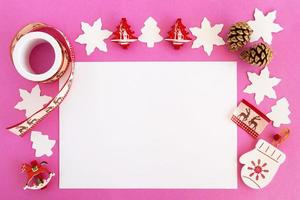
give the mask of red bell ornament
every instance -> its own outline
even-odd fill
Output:
[[[45,188],[48,184],[52,178],[54,175],[55,177],[55,173],[49,171],[46,167],[47,162],[42,161],[44,162],[39,163],[35,160],[28,164],[23,164],[21,168],[22,172],[25,173],[26,173],[27,177],[26,185],[24,186],[24,190],[28,189],[33,190],[37,190]]]
[[[111,41],[114,42],[118,43],[119,45],[125,49],[127,49],[130,44],[131,43],[137,41],[137,37],[134,35],[134,31],[131,30],[131,26],[128,23],[126,19],[127,18],[122,18],[120,23],[117,27],[117,29],[114,33],[113,31],[113,37]]]
[[[175,21],[177,22],[172,26],[170,31],[168,33],[168,38],[164,39],[167,41],[171,42],[171,43],[175,49],[178,49],[186,43],[190,42],[192,40],[189,36],[188,37],[189,33],[186,29],[186,26],[183,25],[182,20],[183,19],[179,18]]]

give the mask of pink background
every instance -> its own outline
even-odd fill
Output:
[[[7,1],[1,0],[0,7],[0,88],[1,92],[0,101],[0,156],[1,160],[0,169],[0,199],[96,199],[117,199],[140,200],[160,199],[164,200],[203,199],[297,199],[300,195],[300,176],[297,170],[300,169],[299,142],[299,105],[300,99],[299,86],[299,57],[300,13],[298,9],[300,5],[297,0],[281,1],[263,1],[259,0],[251,1],[220,0],[210,1],[174,0],[170,1],[150,0],[119,0],[60,1],[50,0],[36,1],[32,0],[22,1],[11,0]],[[15,70],[10,60],[9,51],[9,44],[16,31],[29,22],[41,21],[61,29],[68,37],[74,46],[76,54],[76,61],[108,61],[149,60],[180,61],[184,60],[197,61],[238,61],[238,101],[244,98],[254,103],[254,96],[242,93],[243,88],[249,83],[245,72],[259,70],[239,61],[237,54],[230,53],[225,46],[215,47],[211,57],[207,56],[202,49],[191,49],[191,42],[178,51],[174,50],[167,42],[161,42],[152,49],[147,49],[144,43],[135,43],[127,50],[123,50],[119,46],[108,41],[108,54],[97,51],[90,56],[86,55],[84,46],[73,42],[81,32],[80,22],[84,21],[92,24],[98,17],[102,18],[104,28],[114,30],[121,17],[126,17],[138,36],[145,20],[149,15],[156,19],[161,29],[161,33],[164,37],[177,17],[182,17],[186,27],[199,26],[204,16],[214,24],[221,23],[225,25],[221,35],[225,36],[230,24],[240,20],[251,20],[255,6],[259,8],[266,13],[275,9],[278,11],[276,20],[285,30],[274,35],[272,46],[274,53],[274,58],[270,65],[271,75],[279,77],[282,81],[276,88],[278,98],[287,97],[290,103],[292,125],[289,126],[293,135],[280,147],[287,154],[287,159],[270,185],[261,191],[251,189],[245,186],[239,177],[237,190],[106,190],[60,190],[58,186],[59,172],[59,155],[58,142],[54,148],[54,155],[50,157],[43,157],[37,160],[44,160],[49,162],[49,168],[57,174],[46,190],[40,191],[23,191],[22,187],[25,183],[25,175],[20,173],[21,164],[35,159],[30,140],[30,134],[20,138],[7,132],[4,128],[24,118],[24,112],[13,109],[17,102],[21,100],[19,96],[19,88],[30,90],[36,84],[22,78]],[[49,135],[53,139],[58,140],[58,110],[52,113],[34,129]],[[238,156],[253,148],[256,141],[239,128],[238,135]],[[54,96],[57,90],[57,84],[44,84],[40,86],[44,94]],[[265,99],[259,107],[265,113],[270,111],[271,105],[275,104],[275,100]],[[263,138],[270,139],[271,135],[279,130],[270,125],[263,134]],[[241,167],[239,163],[238,175]]]

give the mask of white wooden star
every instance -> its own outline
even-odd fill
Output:
[[[276,102],[276,104],[271,108],[271,112],[266,115],[273,121],[273,126],[278,127],[280,127],[281,124],[290,124],[291,122],[289,116],[291,112],[289,109],[289,104],[288,100],[284,97],[282,98]]]
[[[223,26],[223,24],[217,24],[212,27],[208,19],[206,18],[204,18],[201,24],[201,27],[194,27],[190,28],[191,33],[195,36],[196,36],[196,40],[194,40],[192,47],[193,48],[199,48],[202,46],[204,47],[204,51],[208,54],[206,55],[211,55],[211,53],[213,49],[213,45],[217,45],[217,46],[226,44],[225,43],[223,39],[223,38],[218,35],[222,30]]]
[[[274,23],[274,22],[276,18],[276,11],[269,12],[267,15],[264,15],[262,11],[256,8],[254,14],[254,18],[256,19],[252,21],[248,21],[249,26],[253,29],[253,32],[250,38],[250,42],[253,42],[259,40],[261,37],[266,43],[271,44],[272,42],[272,33],[275,33],[283,30],[283,28],[278,24]]]
[[[276,99],[276,93],[274,89],[272,88],[275,86],[281,81],[281,79],[274,77],[270,78],[270,73],[268,67],[266,67],[261,71],[260,75],[259,75],[255,73],[247,72],[249,80],[252,84],[246,87],[243,92],[250,94],[255,94],[255,100],[257,105],[259,105],[263,100],[265,96],[270,97],[268,98]]]
[[[30,94],[28,91],[21,89],[19,89],[20,96],[22,99],[22,101],[18,102],[15,107],[16,109],[20,110],[24,110],[26,111],[25,115],[27,116],[25,117],[29,117],[33,114],[39,110],[43,108],[43,106],[51,100],[51,97],[44,95],[40,96],[41,91],[39,85],[37,85],[31,90]]]
[[[107,52],[107,46],[105,42],[103,41],[106,39],[112,34],[112,32],[108,30],[102,30],[102,25],[101,18],[100,18],[94,22],[93,26],[91,26],[87,23],[83,22],[81,24],[81,28],[84,33],[80,35],[79,36],[75,41],[81,44],[86,44],[86,49],[87,55],[89,55],[94,52],[95,48],[98,48],[100,51]]]

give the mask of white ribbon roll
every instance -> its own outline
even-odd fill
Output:
[[[20,40],[16,44],[12,56],[13,63],[18,73],[26,79],[33,81],[40,82],[44,81],[54,76],[59,70],[61,66],[62,60],[62,50],[59,44],[54,37],[47,33],[41,32],[32,32],[27,34],[20,38]],[[53,65],[49,69],[49,70],[44,73],[40,74],[36,74],[32,69],[29,62],[29,58],[30,54],[34,47],[35,47],[43,43],[47,43],[51,45],[54,51],[55,57]]]

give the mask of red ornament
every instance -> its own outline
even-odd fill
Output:
[[[43,161],[44,162],[39,163],[35,160],[28,164],[23,164],[21,170],[23,171],[21,172],[26,172],[27,176],[27,180],[24,190],[27,189],[36,190],[45,188],[47,186],[51,179],[55,174],[49,171],[44,165],[45,165],[48,163]]]
[[[289,137],[290,131],[288,128],[285,128],[281,129],[279,134],[274,134],[273,137],[273,143],[272,141],[273,146],[279,147],[278,146],[281,144]]]
[[[117,30],[112,34],[114,35],[111,41],[119,43],[124,49],[127,49],[130,44],[131,43],[137,41],[137,37],[135,36],[134,35],[134,30],[133,32],[130,28],[130,26],[127,21],[126,18],[122,18],[120,23],[117,27]]]
[[[273,140],[277,142],[281,140],[281,136],[279,134],[275,134],[274,136],[273,134]]]
[[[175,49],[179,49],[185,43],[187,43],[191,41],[192,39],[188,36],[189,32],[187,31],[185,26],[183,24],[181,18],[178,18],[176,21],[175,25],[173,25],[171,31],[168,32],[168,38],[164,39],[171,42]]]

